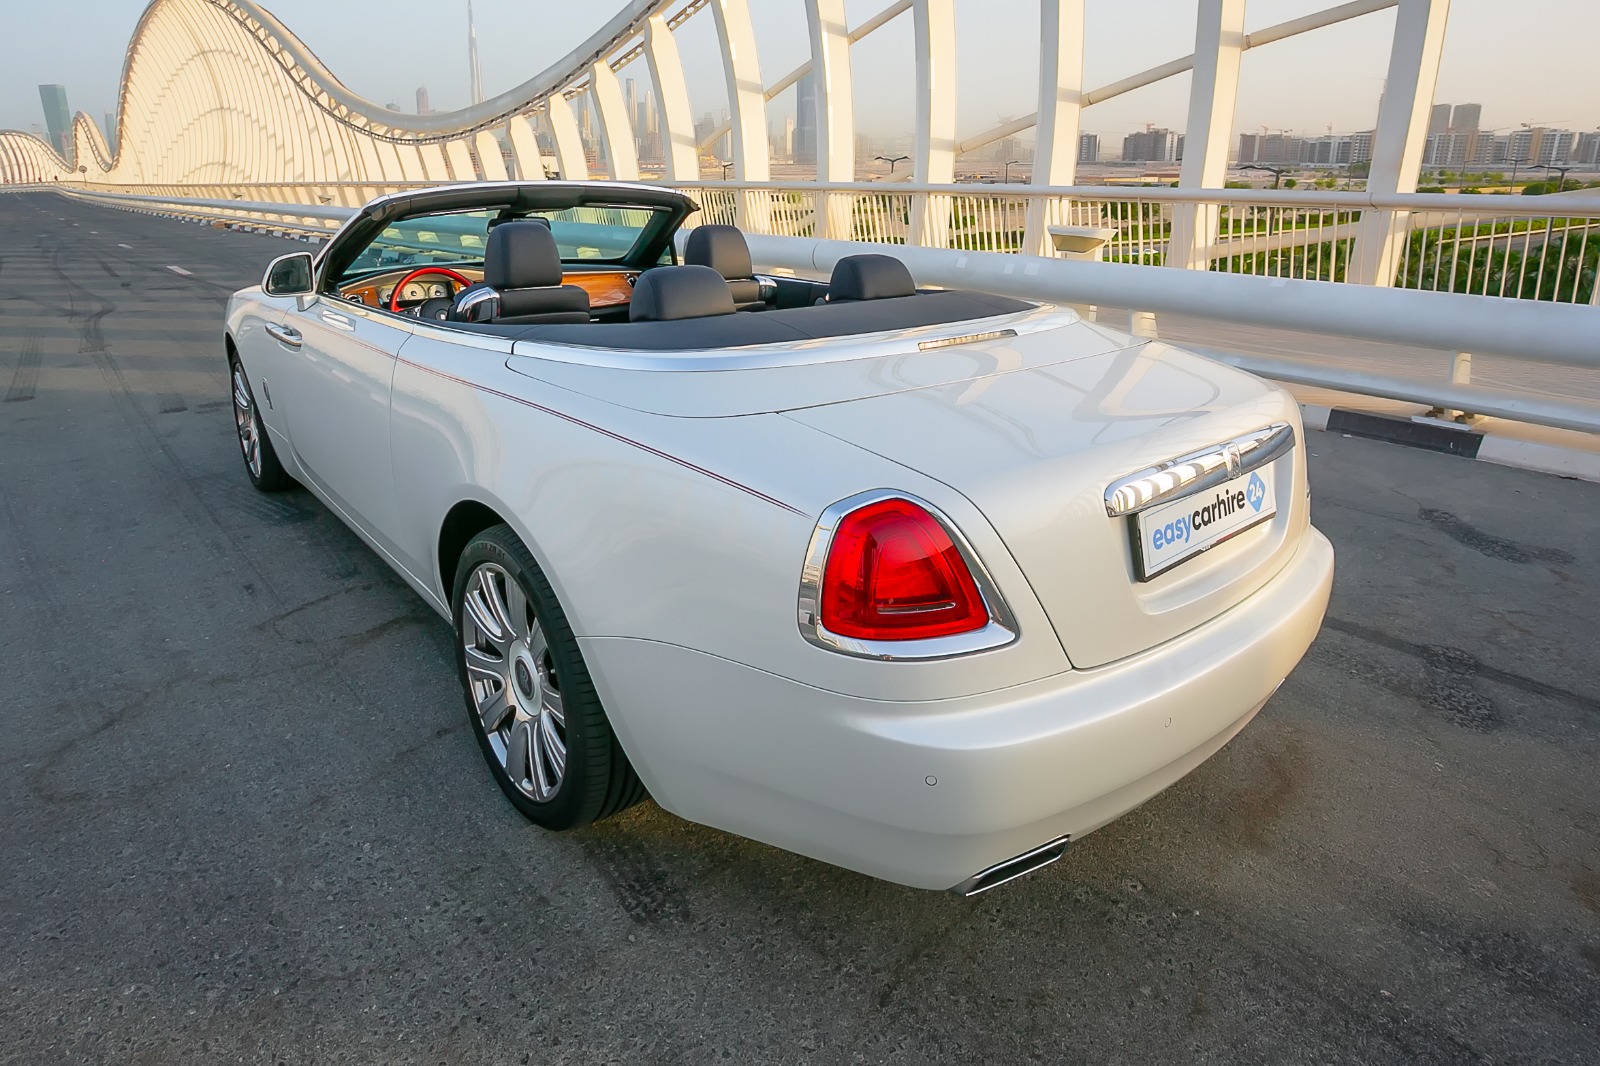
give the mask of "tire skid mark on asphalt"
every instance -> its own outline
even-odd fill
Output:
[[[1421,699],[1437,709],[1451,711],[1450,703],[1440,700],[1472,691],[1471,682],[1477,679],[1492,681],[1537,697],[1566,704],[1587,714],[1600,715],[1600,697],[1580,693],[1486,664],[1467,651],[1453,647],[1421,644],[1390,635],[1379,630],[1329,615],[1324,621],[1324,628],[1363,642],[1376,645],[1421,662],[1428,673],[1428,686],[1442,695],[1417,694],[1415,685],[1403,686],[1408,690],[1401,692],[1381,678],[1375,678],[1384,687],[1403,695]],[[1486,711],[1473,701],[1476,708],[1461,725],[1469,725],[1476,721],[1487,722]],[[1313,654],[1319,646],[1313,644]]]
[[[206,479],[189,473],[172,447],[156,429],[120,363],[110,351],[91,352],[120,407],[125,422],[138,429],[147,451],[156,453],[177,476],[189,505],[174,497],[173,501],[200,533],[206,525],[219,559],[229,556],[241,560],[257,579],[255,583],[280,605],[286,601],[281,591],[255,563],[251,554],[238,549],[209,493],[202,489]],[[231,495],[226,501],[229,513],[235,510],[244,491],[252,497],[251,506],[274,522],[307,522],[307,537],[325,564],[323,570],[330,580],[342,582],[361,575],[368,560],[376,561],[358,537],[325,508],[304,509],[296,505],[279,506],[249,486],[240,473],[238,483],[240,495]],[[277,634],[297,645],[313,646],[326,665],[334,665],[345,650],[324,645],[320,638],[309,634],[297,638],[281,632]],[[101,303],[102,299],[60,271],[54,271],[68,289],[69,300],[76,307],[78,296]],[[203,362],[219,383],[226,387],[229,377],[220,356]],[[409,615],[380,622],[367,631],[366,639],[376,639],[382,634],[373,631],[402,624]],[[199,283],[231,294],[232,290],[197,276],[182,279],[180,283]],[[231,409],[231,402],[223,400],[222,405]],[[237,447],[229,443],[230,454]],[[228,440],[233,436],[230,422]]]
[[[35,398],[38,378],[42,360],[40,338],[38,330],[29,330],[24,337],[21,352],[2,402],[7,403],[29,402]]]
[[[607,834],[598,846],[587,850],[588,857],[611,889],[625,914],[635,923],[642,926],[688,924],[692,919],[688,898],[680,886],[675,883],[669,871],[649,849],[627,836]]]

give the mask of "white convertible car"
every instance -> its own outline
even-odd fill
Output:
[[[1189,353],[1085,324],[1070,310],[974,292],[920,290],[900,260],[875,254],[840,258],[828,282],[756,275],[743,236],[730,226],[682,227],[697,205],[676,191],[612,183],[479,184],[397,194],[367,204],[321,252],[285,255],[229,303],[226,332],[240,442],[251,482],[266,492],[302,483],[346,522],[455,628],[459,671],[470,719],[495,780],[520,812],[550,830],[581,826],[651,796],[680,816],[906,885],[975,894],[1055,860],[1068,844],[1177,782],[1244,728],[1306,651],[1325,613],[1334,562],[1329,542],[1311,526],[1298,406],[1280,388]]]

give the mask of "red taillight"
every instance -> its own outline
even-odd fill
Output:
[[[966,563],[944,528],[924,508],[904,499],[886,499],[846,514],[836,529],[829,548],[820,595],[820,626],[838,636],[867,640],[914,640],[948,636],[982,629],[989,621],[989,611]]]

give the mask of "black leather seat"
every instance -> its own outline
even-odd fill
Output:
[[[540,324],[585,323],[590,321],[588,293],[580,287],[561,284],[563,274],[559,251],[549,226],[541,221],[502,222],[488,232],[483,283],[459,292],[449,313],[450,320],[488,322],[499,324]]]
[[[658,267],[647,270],[638,276],[633,289],[629,310],[630,322],[663,322],[734,314],[737,310],[728,286],[720,273],[709,267],[700,265]]]
[[[891,256],[879,254],[860,254],[845,257],[837,261],[831,275],[827,298],[829,304],[835,303],[886,299],[916,295],[916,287],[913,277],[903,262]]]
[[[753,261],[743,234],[735,226],[715,224],[698,226],[689,233],[684,250],[684,264],[708,267],[716,271],[725,280],[736,310],[758,310],[767,307],[761,295],[760,284],[754,276]]]

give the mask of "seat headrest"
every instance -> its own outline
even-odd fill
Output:
[[[666,321],[734,314],[736,310],[729,288],[721,274],[709,267],[698,265],[653,267],[639,275],[633,288],[629,315],[630,321]]]
[[[837,261],[831,275],[828,292],[829,302],[874,300],[915,295],[916,289],[914,279],[905,264],[891,256],[879,254],[859,254],[845,257]]]
[[[484,284],[499,291],[555,286],[562,283],[562,266],[558,249],[549,226],[531,221],[501,223],[489,231],[485,255]]]
[[[716,224],[699,226],[690,231],[685,244],[684,259],[686,264],[706,266],[716,270],[723,278],[733,280],[747,279],[753,276],[753,262],[744,234],[734,226]]]

